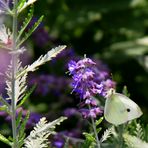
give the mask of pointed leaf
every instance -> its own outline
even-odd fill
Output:
[[[12,143],[5,137],[1,134],[0,135],[0,141],[1,141],[10,146],[12,146]]]
[[[24,140],[26,136],[25,132],[21,138],[20,137],[18,144],[19,142],[19,148],[22,148],[23,143],[24,145]]]
[[[88,140],[92,142],[96,141],[96,140],[93,135],[89,133],[83,132],[83,134],[86,138]]]
[[[36,85],[34,85],[26,94],[21,100],[19,104],[18,103],[17,108],[21,107],[24,103],[30,96],[35,89],[36,87]]]
[[[42,54],[33,64],[32,64],[25,67],[23,71],[22,69],[22,71],[18,73],[17,78],[17,79],[22,76],[26,73],[30,72],[31,70],[32,72],[38,69],[38,67],[51,60],[53,60],[51,59],[57,56],[57,54],[58,54],[66,48],[66,46],[64,45],[61,46],[59,46],[55,48],[53,48],[49,51],[48,52],[48,53],[43,56]]]
[[[16,122],[16,127],[19,127],[20,124],[22,119],[22,111],[23,110],[19,111]]]
[[[22,1],[23,5],[23,7],[21,4],[21,7],[18,11],[18,13],[22,12],[25,8],[31,5],[34,5],[32,4],[38,0],[26,0],[28,1],[24,3],[24,0],[22,0],[23,2]]]
[[[42,15],[36,23],[35,21],[35,23],[30,30],[26,33],[25,34],[23,38],[19,43],[17,46],[17,48],[21,46],[19,45],[22,45],[30,36],[36,29],[40,24],[42,22],[43,18],[43,17]]]
[[[21,10],[24,5],[26,1],[27,0],[19,0],[19,2],[17,4],[17,10],[19,13],[20,8]]]
[[[30,114],[30,112],[28,111],[20,126],[19,131],[19,138],[18,139],[22,138],[23,137],[25,133],[24,134],[25,128],[25,127],[29,118]]]
[[[102,117],[98,120],[97,119],[95,123],[97,127],[103,120],[103,117]]]
[[[29,72],[30,71],[35,71],[39,66],[44,64],[45,63],[49,61],[54,57],[56,57],[56,55],[60,53],[62,50],[66,48],[66,46],[58,46],[58,47],[51,49],[46,55],[42,56],[39,57],[38,60],[37,60],[32,64],[27,67],[27,71]]]
[[[29,10],[28,16],[26,17],[24,21],[18,34],[18,36],[16,40],[17,42],[21,36],[26,28],[27,26],[30,22],[33,16],[34,8],[32,5]]]
[[[101,127],[96,129],[97,133],[98,133],[103,129]]]
[[[0,95],[0,100],[3,104],[3,105],[7,106],[7,110],[11,109],[10,108],[10,104],[1,96]]]

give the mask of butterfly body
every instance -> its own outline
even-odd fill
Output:
[[[113,91],[107,96],[107,98],[105,104],[104,115],[106,120],[111,123],[115,125],[119,125],[131,120],[138,118],[142,115],[142,112],[139,106],[133,101],[124,95],[120,94],[121,93],[117,93]]]

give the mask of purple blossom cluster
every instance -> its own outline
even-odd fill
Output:
[[[97,115],[102,114],[102,111],[99,106],[98,108],[97,101],[94,97],[97,95],[103,96],[105,96],[108,89],[116,87],[115,86],[115,82],[112,81],[109,77],[108,71],[104,68],[103,69],[101,64],[101,66],[96,64],[96,63],[89,58],[85,58],[83,59],[78,61],[78,62],[71,60],[68,65],[68,70],[69,68],[70,75],[72,75],[73,82],[71,84],[73,88],[73,92],[75,92],[79,95],[82,102],[81,105],[82,108],[80,110],[84,118],[92,117],[96,119]],[[90,106],[86,108],[83,107],[86,106]]]

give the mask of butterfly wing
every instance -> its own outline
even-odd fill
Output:
[[[115,96],[119,98],[121,100],[125,107],[127,112],[128,112],[128,121],[131,120],[138,118],[142,115],[142,112],[139,106],[133,101],[124,95],[117,93],[115,93]]]
[[[104,116],[107,121],[115,125],[118,125],[126,122],[127,120],[128,122],[128,115],[127,111],[125,111],[126,109],[124,103],[121,101],[120,96],[115,93],[116,94],[112,94],[109,98],[106,99],[104,111]]]

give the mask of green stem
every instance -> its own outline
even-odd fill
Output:
[[[17,63],[17,56],[16,52],[14,52],[12,55],[12,100],[11,104],[12,110],[12,126],[13,140],[13,144],[12,148],[17,148],[17,144],[18,146],[17,141],[18,141],[17,136],[16,120],[16,106],[15,93],[16,89],[15,91],[16,76],[17,70],[16,71]],[[17,29],[17,0],[14,0],[14,7],[13,11],[14,9],[13,18],[13,30],[12,39],[13,41],[12,40],[13,48],[12,46],[13,51],[15,51],[17,50],[16,45]]]
[[[123,135],[124,125],[121,125],[117,127],[117,128],[119,135],[119,148],[123,148],[124,140],[123,139]]]
[[[93,117],[91,117],[91,120],[94,133],[97,145],[96,146],[97,148],[101,148],[100,143],[97,132],[95,122]],[[89,106],[89,111],[91,108],[89,104]]]

